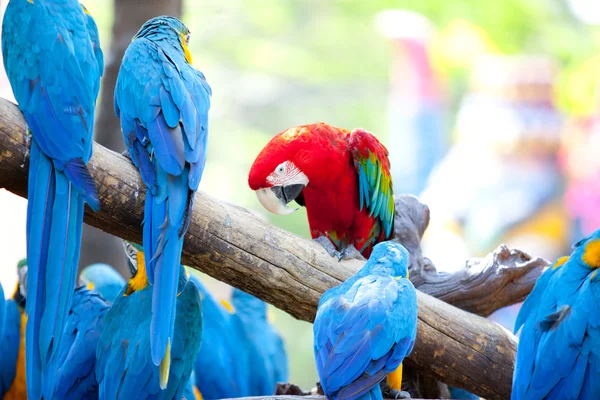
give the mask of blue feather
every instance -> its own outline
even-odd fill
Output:
[[[198,187],[206,157],[207,116],[210,105],[210,89],[203,76],[193,69],[186,60],[180,38],[188,35],[189,31],[180,21],[172,17],[157,17],[146,22],[140,29],[127,49],[120,68],[115,91],[115,112],[120,117],[123,136],[134,163],[137,167],[147,188],[144,213],[143,246],[148,259],[148,277],[150,284],[154,285],[150,331],[151,356],[153,364],[158,365],[165,360],[167,343],[173,343],[176,293],[183,237],[189,224],[194,192]]]
[[[411,351],[416,337],[417,313],[416,291],[410,282],[405,278],[408,266],[408,253],[401,245],[393,242],[382,242],[374,247],[371,256],[365,266],[352,277],[340,285],[325,292],[320,300],[316,318],[314,324],[314,349],[318,372],[323,389],[328,397],[334,399],[382,398],[379,384],[389,372],[396,370],[402,361]]]
[[[44,370],[53,379],[53,367],[50,362],[59,347],[73,291],[79,255],[84,197],[94,209],[99,207],[98,197],[92,180],[84,166],[91,156],[95,104],[103,67],[102,53],[99,46],[97,30],[91,16],[86,16],[77,0],[54,2],[39,0],[34,4],[24,0],[10,0],[4,16],[2,35],[2,47],[5,68],[16,99],[32,133],[28,194],[29,198],[27,224],[28,281],[26,366],[27,370],[28,398],[39,399],[41,395],[41,377]]]

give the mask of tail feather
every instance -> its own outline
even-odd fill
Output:
[[[30,178],[28,212],[28,296],[27,306],[28,318],[26,337],[26,363],[29,398],[36,399],[41,398],[41,392],[53,389],[56,369],[54,355],[59,346],[71,303],[77,270],[83,218],[83,199],[64,173],[56,170],[51,160],[42,153],[34,140],[30,162]]]
[[[167,351],[168,343],[173,341],[173,333],[176,310],[177,288],[179,279],[180,261],[183,239],[178,236],[178,227],[172,225],[168,217],[167,209],[169,201],[158,198],[147,192],[146,196],[144,230],[144,251],[146,255],[149,282],[153,285],[153,292],[151,330],[151,350],[153,363],[157,366],[161,365],[168,366],[170,362],[162,362],[168,356]],[[164,372],[168,372],[168,367]]]
[[[28,295],[26,306],[28,317],[26,329],[26,377],[28,397],[32,399],[41,399],[42,365],[39,349],[40,325],[43,312],[43,306],[45,285],[43,279],[46,273],[46,263],[49,241],[52,210],[54,201],[55,183],[55,172],[51,160],[42,153],[36,142],[32,141],[31,150],[28,189],[27,234],[28,278],[27,277]]]

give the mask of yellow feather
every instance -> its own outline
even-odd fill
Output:
[[[162,390],[166,389],[168,382],[170,373],[171,355],[171,347],[170,338],[169,338],[166,349],[164,358],[161,362],[160,369],[160,387]]]
[[[27,318],[26,314],[22,310],[21,312],[20,333],[21,337],[17,361],[16,375],[12,383],[8,392],[4,395],[3,400],[18,400],[27,399],[25,361],[25,334]]]
[[[400,391],[401,390],[402,382],[403,364],[401,363],[397,369],[395,371],[388,374],[386,379],[388,386],[392,389]]]

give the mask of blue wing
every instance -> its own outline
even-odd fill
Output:
[[[89,399],[98,398],[98,385],[95,377],[96,347],[104,326],[104,318],[109,309],[109,305],[100,295],[81,286],[75,290],[71,310],[68,317],[63,339],[57,353],[58,359],[59,371],[56,376],[56,386],[44,389],[46,398],[74,399]]]
[[[96,211],[100,206],[94,182],[85,165],[91,156],[95,105],[103,63],[97,57],[100,48],[94,49],[84,12],[76,0],[67,0],[59,2],[36,2],[24,0],[11,0],[6,9],[2,32],[2,48],[5,67],[14,95],[32,133],[29,173],[27,224],[28,288],[27,314],[28,314],[26,363],[29,398],[34,399],[40,398],[42,370],[54,371],[56,366],[50,365],[56,350],[59,346],[74,288],[80,247],[84,200]]]
[[[128,150],[147,188],[145,201],[143,243],[144,251],[148,256],[149,282],[155,286],[151,340],[153,362],[157,365],[163,360],[168,342],[173,333],[175,301],[183,236],[189,224],[194,195],[198,187],[205,165],[209,107],[211,91],[203,75],[187,64],[182,54],[170,50],[144,38],[136,38],[127,49],[120,69],[115,92],[115,111],[121,122],[122,133]]]
[[[99,384],[100,399],[166,399],[180,398],[190,378],[193,362],[199,351],[202,331],[201,309],[198,292],[194,285],[188,283],[178,297],[175,330],[171,351],[171,364],[168,383],[164,391],[160,389],[160,368],[152,363],[150,352],[150,342],[149,333],[151,316],[149,311],[152,303],[152,286],[125,296],[119,296],[105,318],[105,327],[98,343],[96,373]],[[143,313],[139,310],[149,310]]]
[[[314,326],[314,346],[317,368],[323,389],[328,394],[338,399],[355,399],[374,390],[379,393],[374,397],[381,397],[379,384],[389,372],[395,371],[402,361],[411,352],[416,336],[417,313],[416,292],[410,281],[404,279],[396,280],[390,277],[367,276],[356,281],[347,292],[335,292],[339,287],[331,289],[335,295],[328,295],[327,300],[319,306]]]
[[[21,316],[17,304],[11,300],[5,300],[1,284],[0,286],[0,354],[2,355],[0,358],[0,398],[2,398],[10,388],[16,376],[17,362],[21,339],[20,332]]]
[[[203,326],[204,325],[202,345],[194,367],[196,385],[205,400],[240,397],[248,396],[248,363],[247,352],[232,325],[232,315],[219,304],[195,276],[191,274],[190,279],[198,288],[202,301]]]
[[[518,349],[513,384],[512,399],[591,399],[600,397],[600,382],[596,377],[600,367],[600,316],[594,312],[594,305],[600,298],[600,294],[594,273],[570,261],[553,275],[542,298],[538,312],[530,314],[529,318],[525,320]]]

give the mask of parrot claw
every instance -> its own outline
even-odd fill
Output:
[[[326,251],[327,251],[330,256],[338,258],[338,260],[340,260],[342,256],[340,252],[338,252],[333,244],[328,238],[324,236],[321,236],[312,240],[322,245]]]
[[[341,252],[338,258],[338,261],[342,261],[342,259],[356,259],[366,261],[366,258],[362,256],[362,254],[357,250],[353,244],[350,244]]]
[[[392,389],[390,389],[390,397],[394,398],[395,400],[402,399],[411,399],[411,396],[409,392],[400,390]]]
[[[121,153],[121,155],[122,155],[128,159],[130,161],[132,161],[132,159],[131,155],[128,150],[126,150]]]

